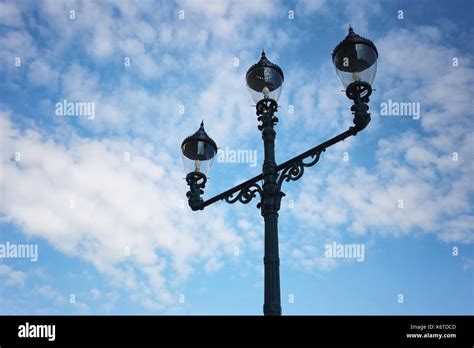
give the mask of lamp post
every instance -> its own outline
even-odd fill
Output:
[[[350,136],[354,136],[366,127],[370,121],[367,104],[372,91],[371,85],[375,76],[378,53],[374,44],[369,40],[357,35],[350,26],[349,32],[343,41],[337,45],[332,54],[332,58],[338,75],[346,91],[347,97],[353,101],[352,110],[354,125],[344,132],[279,165],[275,162],[275,141],[276,133],[274,128],[278,121],[275,113],[278,108],[277,100],[280,95],[284,77],[282,69],[267,59],[266,54],[262,52],[261,59],[247,71],[246,78],[248,89],[256,104],[257,120],[262,123],[257,127],[261,131],[264,145],[264,159],[262,173],[222,193],[204,201],[202,197],[207,179],[207,173],[217,152],[217,145],[205,132],[203,122],[197,132],[184,140],[182,144],[183,163],[187,174],[186,179],[190,189],[187,193],[188,203],[193,211],[202,210],[207,206],[221,200],[231,203],[239,202],[247,204],[259,194],[260,201],[257,205],[264,220],[264,315],[275,316],[281,315],[278,237],[278,216],[281,200],[286,194],[281,190],[283,182],[296,181],[303,176],[305,168],[313,166],[319,161],[321,155],[326,149]]]

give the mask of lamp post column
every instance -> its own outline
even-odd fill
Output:
[[[257,103],[257,110],[258,120],[263,123],[258,127],[262,132],[262,137],[264,144],[264,160],[262,172],[263,176],[263,192],[260,206],[262,215],[264,219],[264,302],[263,311],[265,316],[281,316],[279,262],[278,231],[278,215],[282,194],[278,191],[275,155],[275,141],[276,133],[273,126],[279,121],[274,115],[278,107],[275,100],[267,98],[262,100]]]

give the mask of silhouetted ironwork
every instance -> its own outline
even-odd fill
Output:
[[[375,75],[378,52],[372,41],[361,37],[350,28],[348,35],[333,51],[333,61],[341,81],[346,88],[346,96],[354,102],[351,108],[354,126],[334,137],[278,165],[275,160],[275,141],[276,133],[274,127],[279,122],[275,114],[278,110],[277,101],[271,97],[278,98],[284,78],[282,69],[268,60],[263,51],[260,61],[249,69],[246,76],[249,89],[254,100],[258,100],[256,107],[257,120],[261,123],[257,127],[262,133],[264,148],[264,160],[261,174],[207,200],[202,199],[207,178],[200,168],[200,160],[211,160],[210,156],[217,147],[204,131],[203,124],[198,132],[184,141],[182,147],[184,156],[191,160],[196,160],[195,170],[187,174],[186,180],[191,190],[187,194],[189,205],[192,210],[202,210],[207,206],[221,200],[231,204],[238,202],[247,204],[259,195],[259,201],[257,205],[264,219],[264,272],[264,302],[263,311],[265,315],[281,315],[278,236],[278,214],[281,204],[281,199],[286,195],[282,190],[283,182],[298,181],[304,174],[305,168],[312,167],[318,163],[323,152],[329,147],[357,134],[367,126],[371,119],[368,104],[372,90],[371,83]],[[194,152],[199,146],[198,141],[203,142],[199,156]],[[186,149],[191,149],[191,154],[184,153]]]

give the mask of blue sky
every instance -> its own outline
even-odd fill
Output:
[[[474,153],[472,111],[474,73],[472,45],[466,45],[474,35],[471,19],[474,5],[469,1],[139,1],[0,1],[0,245],[37,245],[39,259],[0,257],[0,314],[261,314],[263,301],[263,223],[253,201],[247,205],[217,203],[200,212],[192,212],[185,203],[186,186],[180,158],[181,141],[196,130],[204,117],[207,132],[222,149],[256,151],[258,164],[215,162],[205,191],[205,199],[259,173],[264,156],[253,105],[245,84],[245,73],[265,48],[268,58],[281,66],[285,74],[277,125],[277,161],[283,161],[347,129],[351,124],[350,101],[344,96],[329,55],[346,34],[349,23],[361,35],[373,40],[379,51],[378,70],[370,103],[372,121],[364,132],[328,150],[299,182],[286,183],[280,218],[281,297],[284,314],[473,314],[473,165]],[[364,245],[364,260],[325,257],[326,244]],[[94,104],[94,117],[57,115],[55,104],[64,100]],[[420,116],[382,116],[382,105],[389,102],[418,104]]]

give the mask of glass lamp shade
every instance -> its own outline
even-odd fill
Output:
[[[349,32],[345,39],[337,45],[332,54],[334,64],[339,78],[346,89],[350,83],[357,81],[363,81],[372,84],[376,74],[378,54],[377,50],[373,42],[356,34],[350,26]]]
[[[247,87],[252,98],[256,103],[265,98],[270,98],[277,101],[280,96],[284,77],[282,70],[279,66],[269,61],[266,57],[265,52],[263,52],[260,61],[252,66],[247,72],[246,77]]]
[[[217,145],[207,134],[204,129],[203,121],[198,131],[184,140],[181,146],[183,166],[186,174],[193,172],[199,172],[205,175],[207,175],[211,168],[217,151]]]

